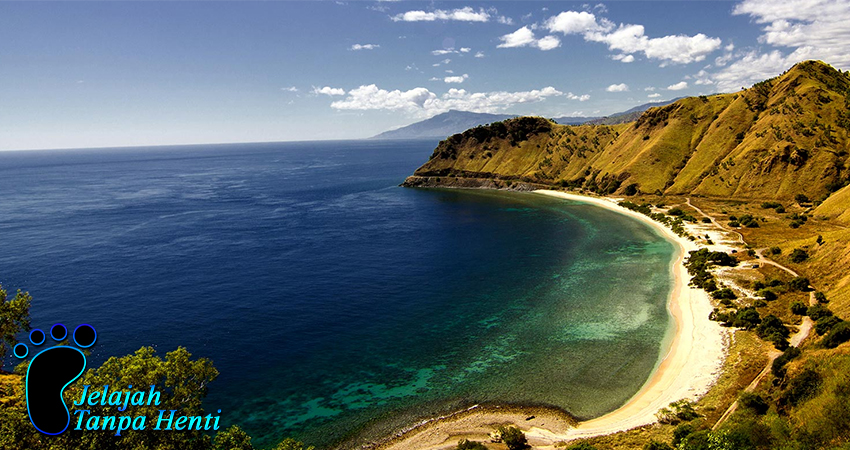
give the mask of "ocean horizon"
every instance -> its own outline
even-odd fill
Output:
[[[430,155],[437,141],[357,140],[0,152],[0,172],[13,181],[0,188],[0,229],[4,250],[0,256],[0,280],[5,288],[29,290],[33,296],[32,325],[92,323],[100,333],[89,366],[151,344],[163,355],[181,345],[197,356],[210,358],[221,373],[204,403],[207,410],[221,409],[223,425],[239,424],[263,446],[290,435],[321,448],[353,448],[425,419],[480,404],[536,405],[562,409],[582,419],[598,417],[619,407],[639,390],[655,368],[672,325],[666,305],[673,284],[669,269],[675,250],[672,244],[643,222],[588,204],[517,192],[404,188],[397,186]]]

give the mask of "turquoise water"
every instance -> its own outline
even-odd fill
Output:
[[[151,344],[164,353],[182,344],[197,356],[210,357],[222,374],[211,386],[206,408],[222,410],[222,424],[240,424],[263,446],[290,435],[322,447],[353,447],[421,420],[484,402],[552,406],[588,419],[618,408],[640,388],[655,366],[670,322],[665,306],[671,287],[669,267],[675,248],[647,225],[599,207],[526,193],[409,189],[396,186],[431,154],[435,141],[383,142],[355,141],[17,153],[0,153],[0,171],[6,178],[27,181],[0,186],[0,280],[6,287],[28,289],[35,297],[33,324],[91,322],[100,332],[92,363]]]

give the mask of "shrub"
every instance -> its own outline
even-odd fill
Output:
[[[566,448],[566,450],[598,450],[597,448],[586,442],[579,442],[581,443],[574,444]]]
[[[781,405],[788,405],[795,406],[801,403],[807,399],[815,396],[820,388],[822,381],[821,376],[813,370],[809,369],[805,369],[789,381],[787,388],[780,394],[778,402]]]
[[[726,299],[733,300],[737,298],[734,292],[729,288],[724,288],[715,291],[711,293],[712,298],[720,300],[721,299]]]
[[[673,450],[673,448],[668,444],[652,440],[643,446],[643,450]]]
[[[799,356],[802,352],[796,347],[790,347],[784,351],[783,354],[778,357],[774,360],[772,364],[771,369],[775,376],[782,379],[785,375],[785,365],[792,360]]]
[[[769,410],[769,405],[765,399],[761,395],[750,392],[745,392],[739,397],[739,402],[743,407],[752,411],[759,415],[765,414]]]
[[[521,450],[529,448],[525,435],[519,428],[512,426],[509,427],[501,426],[497,429],[502,441],[509,450]]]
[[[694,432],[694,427],[689,424],[680,424],[674,429],[673,434],[672,442],[673,446],[677,446],[688,436]]]
[[[809,289],[810,281],[805,277],[796,277],[788,282],[788,286],[793,290],[800,291],[806,291]]]
[[[807,203],[809,202],[809,198],[806,195],[802,194],[797,194],[795,197],[795,201],[800,204]]]
[[[798,248],[794,249],[790,255],[790,260],[795,263],[801,263],[807,260],[809,257],[808,253],[804,250]]]
[[[461,439],[456,447],[456,450],[487,450],[487,447],[482,444],[482,443],[474,441],[470,441],[465,439]]]
[[[835,324],[823,339],[823,345],[828,348],[834,348],[850,339],[850,323],[841,321],[841,323]]]
[[[815,296],[816,301],[823,304],[828,303],[828,301],[824,293],[820,292],[815,292],[814,296]]]
[[[756,328],[756,332],[759,337],[765,339],[775,334],[779,334],[783,336],[787,337],[791,334],[780,319],[774,315],[770,314],[761,319]]]
[[[797,301],[791,303],[790,308],[791,312],[796,315],[800,315],[802,316],[806,315],[808,309],[806,305],[804,303]]]
[[[807,309],[807,315],[814,321],[818,320],[825,317],[832,316],[833,312],[823,305],[817,304],[818,305],[809,306]]]
[[[835,316],[831,315],[831,316],[822,317],[816,321],[815,326],[815,330],[818,335],[822,335],[828,332],[836,325],[843,321]]]
[[[772,301],[777,299],[778,298],[777,294],[772,291],[773,290],[766,289],[762,289],[757,291],[757,295],[767,301]]]
[[[781,254],[781,248],[777,246],[773,246],[775,247],[771,247],[770,250],[769,250],[772,255],[777,255]]]

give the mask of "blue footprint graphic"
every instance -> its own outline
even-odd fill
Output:
[[[63,398],[63,393],[66,387],[81,376],[86,367],[86,357],[78,348],[60,345],[40,351],[30,361],[26,377],[26,398],[29,417],[35,428],[43,434],[56,435],[63,433],[70,424],[70,414]],[[96,341],[96,330],[88,324],[81,324],[73,331],[73,342],[81,348],[91,347]],[[67,328],[61,324],[56,324],[51,327],[50,336],[53,340],[58,342],[67,338],[68,334]],[[46,341],[46,334],[41,329],[33,329],[29,336],[30,343],[37,348]],[[13,354],[20,359],[26,358],[30,351],[26,344],[19,343],[14,348]]]

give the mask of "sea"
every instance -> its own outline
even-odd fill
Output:
[[[674,326],[665,305],[671,292],[674,245],[644,223],[593,205],[527,193],[480,190],[414,189],[398,185],[432,154],[436,141],[380,141],[362,140],[0,152],[0,281],[8,291],[23,289],[33,294],[32,326],[46,329],[55,323],[93,325],[99,333],[88,367],[150,345],[161,355],[182,345],[196,357],[210,358],[220,372],[204,402],[206,411],[221,410],[221,425],[239,424],[259,446],[270,446],[286,436],[323,448],[355,448],[426,419],[481,404],[534,405],[561,409],[581,419],[595,418],[619,407],[638,391],[656,367]]]

